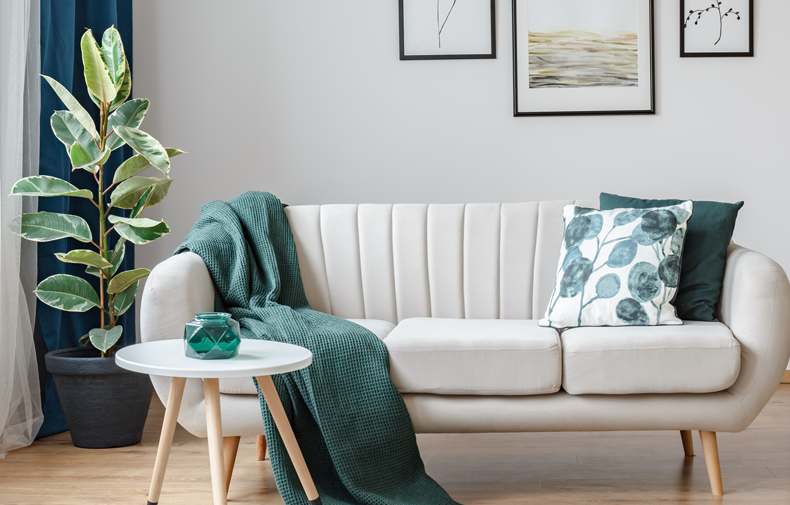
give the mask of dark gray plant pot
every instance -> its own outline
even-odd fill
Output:
[[[149,376],[122,369],[116,365],[114,358],[101,358],[98,349],[78,347],[52,351],[45,355],[46,368],[53,375],[65,418],[70,430],[73,444],[82,448],[105,448],[129,446],[140,442],[152,395],[153,388]]]

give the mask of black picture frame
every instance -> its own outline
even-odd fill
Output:
[[[490,0],[491,36],[491,52],[484,54],[448,54],[426,55],[405,55],[404,32],[404,0],[398,0],[399,10],[399,59],[404,61],[413,60],[432,60],[455,59],[496,59],[496,0]]]
[[[748,19],[749,41],[749,47],[748,51],[742,52],[687,52],[685,49],[685,29],[686,19],[689,14],[686,10],[686,0],[680,0],[680,57],[754,57],[754,0],[748,0]]]
[[[518,50],[517,35],[518,31],[517,22],[517,4],[519,0],[512,0],[513,58],[513,82],[514,104],[514,117],[564,116],[623,115],[656,115],[655,72],[655,57],[654,0],[648,0],[649,6],[649,34],[650,82],[649,86],[650,104],[648,109],[628,110],[595,110],[573,111],[541,111],[527,112],[519,111],[518,94]]]

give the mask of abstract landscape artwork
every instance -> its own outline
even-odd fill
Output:
[[[560,30],[548,33],[530,32],[530,88],[551,87],[619,86],[638,86],[638,37],[636,33],[608,33],[574,30]]]
[[[514,61],[515,115],[584,114],[616,114],[653,113],[653,57],[652,0],[514,0]]]
[[[574,2],[551,0],[530,0],[530,7],[533,11],[541,11],[542,17],[536,16],[530,18],[529,39],[529,84],[531,88],[550,87],[567,88],[571,87],[602,86],[638,86],[638,10],[635,0],[613,0],[587,1],[587,5],[596,4],[592,9],[602,12],[610,11],[614,14],[609,23],[599,23],[577,15],[578,11],[568,10]]]

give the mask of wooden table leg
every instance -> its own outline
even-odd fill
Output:
[[[226,493],[227,494],[232,476],[241,436],[229,436],[223,438],[223,452],[225,467]]]
[[[311,505],[321,505],[321,501],[307,466],[277,392],[270,376],[258,376],[256,379],[274,420],[276,427],[282,438],[285,446],[309,501]]]
[[[148,500],[148,505],[155,505],[158,503],[175,429],[185,386],[186,378],[177,377],[173,377],[171,383],[164,420],[159,442],[152,480],[149,491]]]
[[[223,450],[223,441],[221,421],[219,382],[218,378],[203,378],[205,396],[209,454],[214,505],[227,505],[227,495],[225,477],[225,470]]]

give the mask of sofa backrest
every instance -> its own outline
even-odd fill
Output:
[[[597,202],[568,200],[507,204],[347,204],[291,206],[286,209],[296,243],[302,277],[308,299],[314,309],[345,318],[381,319],[396,323],[405,318],[430,317],[480,319],[536,319],[542,317],[553,288],[563,231],[562,208],[571,204],[597,208]]]

